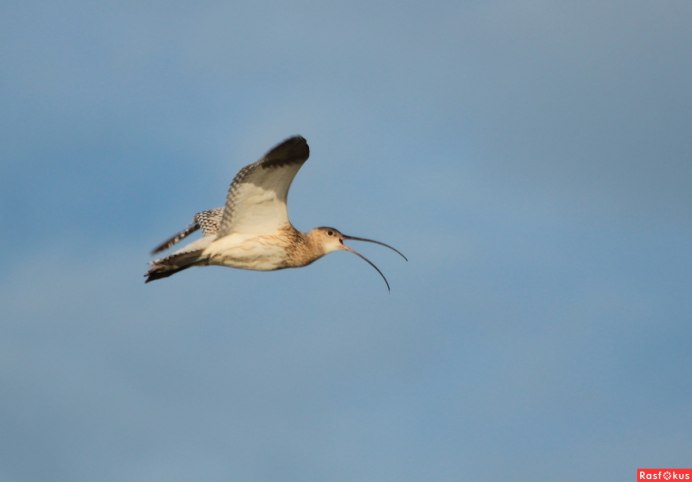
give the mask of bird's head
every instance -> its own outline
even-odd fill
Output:
[[[383,278],[389,291],[389,284],[386,278],[379,268],[366,257],[344,243],[345,240],[351,240],[368,242],[378,244],[386,247],[394,251],[408,261],[406,257],[397,249],[385,243],[371,239],[346,235],[334,228],[330,227],[318,227],[310,231],[309,236],[314,244],[318,246],[322,251],[324,255],[336,251],[347,251],[356,255],[364,260],[374,268]]]

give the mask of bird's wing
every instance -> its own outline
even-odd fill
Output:
[[[287,208],[287,196],[289,188],[297,172],[309,156],[309,148],[305,139],[299,135],[286,140],[269,151],[264,157],[240,170],[230,185],[225,206],[218,231],[218,237],[236,233],[266,234],[274,232],[289,223]]]
[[[213,209],[195,213],[195,221],[202,230],[204,236],[216,235],[218,232],[224,209],[223,207]]]
[[[222,207],[196,213],[193,222],[188,227],[172,236],[168,239],[152,250],[151,254],[156,254],[166,250],[178,243],[191,234],[201,228],[204,236],[216,236],[220,223],[224,207]]]

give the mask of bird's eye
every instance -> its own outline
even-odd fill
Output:
[[[334,231],[332,230],[328,230],[327,232],[328,236],[332,236],[334,235]]]

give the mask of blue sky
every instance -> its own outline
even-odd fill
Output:
[[[0,282],[0,481],[276,481],[633,480],[637,466],[690,466],[692,407],[692,257],[690,253],[692,190],[692,4],[687,1],[475,2],[91,2],[5,2],[0,8],[0,214],[4,228]],[[330,224],[349,234],[380,239],[406,252],[409,262],[375,245],[356,246],[384,271],[393,287],[390,294],[372,269],[352,255],[334,254],[304,269],[262,273],[216,268],[194,269],[149,285],[142,283],[150,248],[190,222],[193,212],[221,205],[234,172],[292,134],[303,134],[311,145],[311,158],[292,184],[290,214],[298,229]]]

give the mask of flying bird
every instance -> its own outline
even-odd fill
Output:
[[[236,175],[229,187],[225,206],[197,213],[194,217],[193,223],[152,250],[152,255],[165,251],[196,231],[201,229],[202,237],[188,244],[167,256],[150,262],[150,267],[146,275],[146,283],[167,277],[193,266],[216,265],[244,269],[265,271],[303,267],[332,252],[345,251],[355,254],[364,260],[380,274],[389,290],[390,286],[382,271],[370,260],[343,242],[347,240],[370,242],[387,247],[407,259],[399,250],[385,243],[371,239],[346,235],[331,227],[318,227],[306,232],[298,231],[289,220],[287,206],[287,197],[290,186],[296,174],[309,157],[309,148],[305,139],[299,135],[288,139],[273,148],[259,160],[242,168]]]

